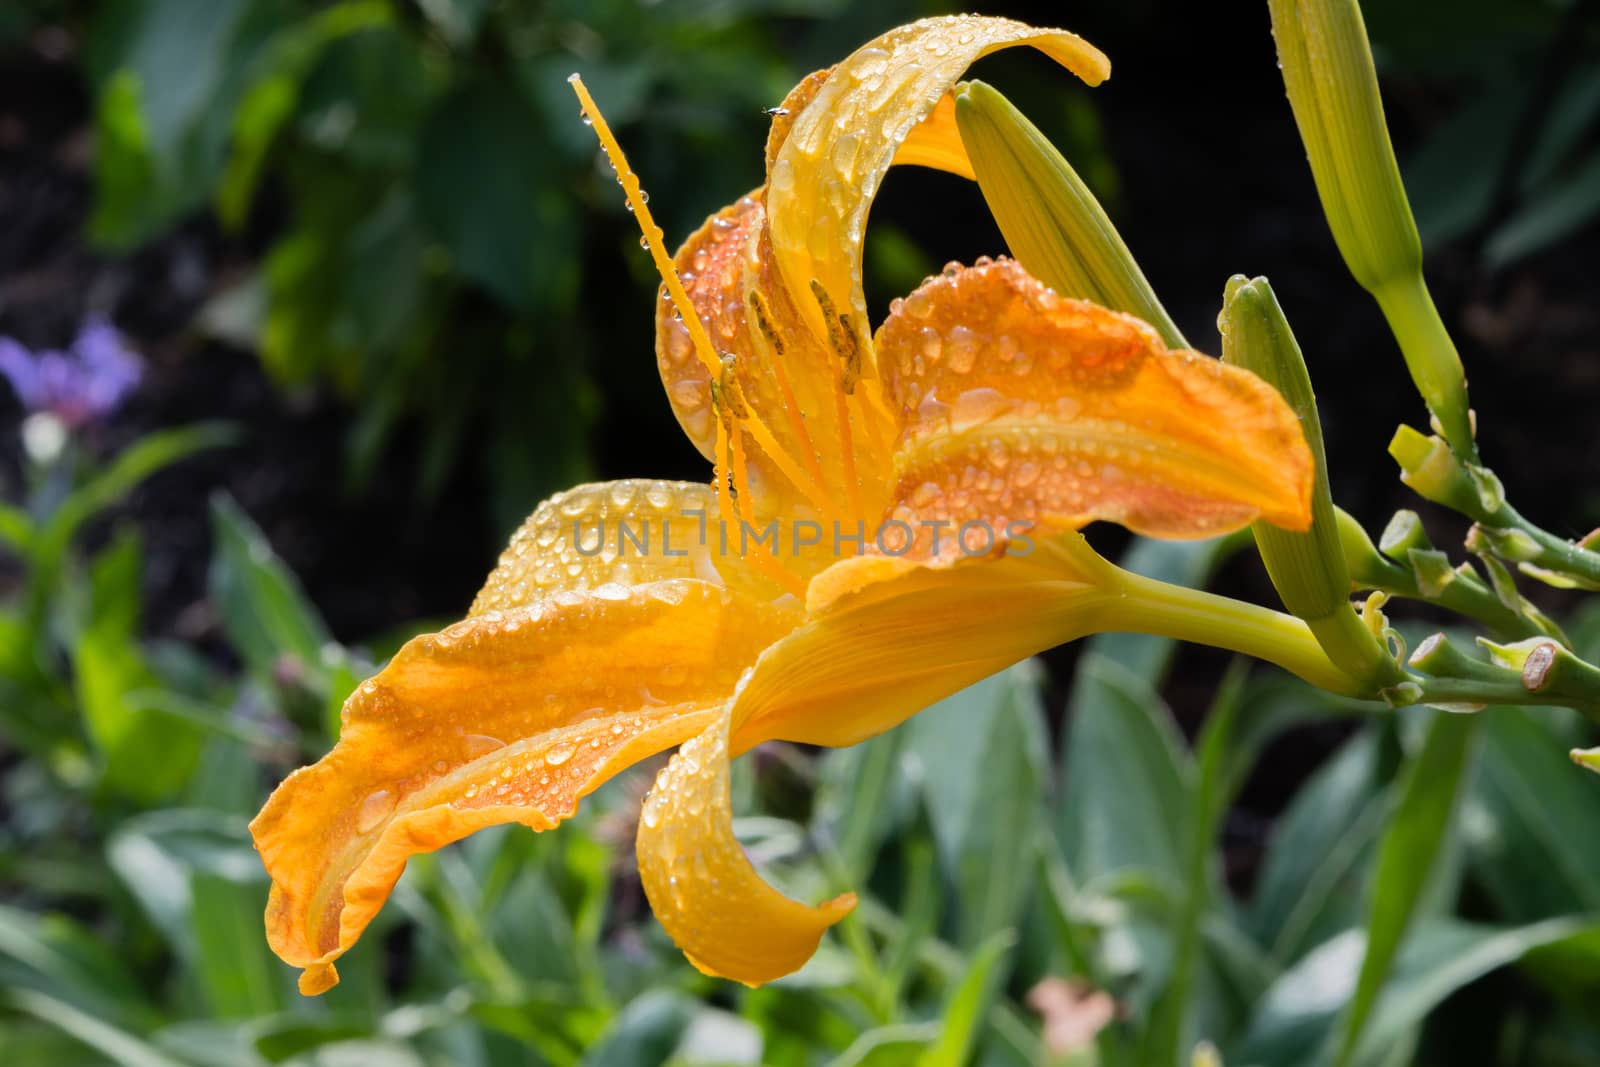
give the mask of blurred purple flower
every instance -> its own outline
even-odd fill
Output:
[[[140,381],[142,370],[138,357],[128,348],[122,335],[104,318],[96,317],[86,320],[68,351],[46,350],[35,352],[9,337],[0,337],[0,375],[8,380],[22,404],[31,411],[53,413],[68,426],[74,428],[113,412]]]

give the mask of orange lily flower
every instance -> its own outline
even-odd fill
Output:
[[[640,875],[656,916],[699,969],[755,985],[798,969],[855,900],[849,893],[815,907],[788,898],[761,879],[732,833],[729,759],[768,739],[843,747],[888,729],[933,702],[1021,659],[1096,630],[1145,628],[1139,581],[1096,556],[1073,530],[1100,518],[1163,537],[1208,537],[1261,519],[1299,530],[1309,527],[1313,463],[1295,416],[1273,389],[1248,373],[1193,352],[1169,350],[1144,322],[1054,293],[1009,259],[950,267],[896,304],[873,335],[860,282],[862,232],[875,190],[893,161],[971,173],[954,121],[950,89],[973,61],[996,48],[1032,44],[1093,85],[1109,74],[1106,57],[1075,35],[992,18],[948,17],[897,28],[797,86],[773,118],[764,187],[713,216],[669,260],[631,170],[581,82],[575,84],[642,226],[664,282],[657,320],[658,367],[680,424],[717,469],[712,485],[628,480],[580,487],[543,502],[516,534],[463,622],[412,641],[348,699],[338,746],[282,783],[251,827],[272,882],[266,929],[274,951],[303,970],[301,991],[314,995],[338,981],[334,965],[382,906],[409,858],[501,822],[548,830],[573,813],[580,798],[637,761],[681,744],[643,805],[637,848]],[[1176,609],[1157,625],[1235,647],[1203,617]],[[1311,651],[1289,667],[1337,688],[1338,675]]]

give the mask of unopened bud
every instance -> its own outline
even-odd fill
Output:
[[[981,191],[1013,255],[1031,273],[1063,295],[1085,299],[1135,316],[1151,324],[1171,347],[1188,347],[1096,197],[1051,142],[998,91],[979,81],[971,81],[956,94],[956,116],[960,134]]]

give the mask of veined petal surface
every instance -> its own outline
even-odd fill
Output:
[[[437,848],[490,824],[518,822],[543,830],[571,815],[579,798],[622,769],[705,730],[725,702],[740,675],[764,648],[797,623],[799,606],[773,605],[694,578],[633,585],[604,584],[589,592],[565,591],[516,609],[486,612],[408,643],[382,672],[361,685],[346,703],[339,744],[322,760],[287,777],[252,824],[252,833],[273,882],[267,916],[269,943],[285,961],[306,968],[300,988],[314,994],[338,981],[331,962],[351,946],[382,905],[410,855]]]
[[[680,750],[660,776],[643,810],[638,837],[639,869],[654,911],[673,939],[701,970],[753,985],[797,970],[812,955],[825,929],[848,913],[855,897],[848,893],[811,908],[765,883],[733,835],[728,786],[729,756],[774,738],[837,746],[850,745],[898,724],[916,711],[1020,659],[1092,630],[1099,606],[1115,593],[1094,579],[1105,564],[1074,533],[1023,556],[964,560],[947,566],[864,555],[839,562],[812,581],[814,618],[764,652],[719,720]]]
[[[870,205],[900,146],[929,115],[973,62],[995,50],[1026,44],[1045,52],[1093,86],[1109,75],[1109,60],[1082,38],[1062,30],[1038,29],[1007,19],[960,15],[925,19],[888,31],[837,65],[792,122],[769,168],[767,205],[777,265],[792,292],[807,293],[815,281],[840,311],[846,313],[870,364],[870,334],[861,277],[862,243]],[[816,337],[825,339],[833,329],[818,302],[801,303],[801,310]]]
[[[1169,350],[1147,323],[1085,302],[1061,298],[1011,260],[1000,259],[935,276],[893,308],[877,339],[886,396],[904,416],[894,459],[892,516],[918,531],[914,556],[971,553],[976,538],[998,538],[1012,527],[1042,535],[1105,518],[1154,537],[1211,537],[1261,519],[1298,530],[1309,525],[1313,463],[1295,415],[1274,389],[1251,374],[1195,352]],[[929,532],[943,522],[946,542],[935,550]]]
[[[684,744],[660,774],[644,803],[637,842],[638,872],[654,913],[675,942],[695,966],[706,973],[757,985],[796,971],[814,953],[824,931],[854,907],[854,895],[846,894],[814,907],[797,902],[772,887],[757,873],[733,833],[730,795],[729,708],[724,708],[705,732]]]

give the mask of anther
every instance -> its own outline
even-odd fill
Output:
[[[776,355],[782,357],[785,353],[784,343],[772,325],[770,309],[762,295],[753,289],[748,292],[748,301],[753,313],[757,327]]]

